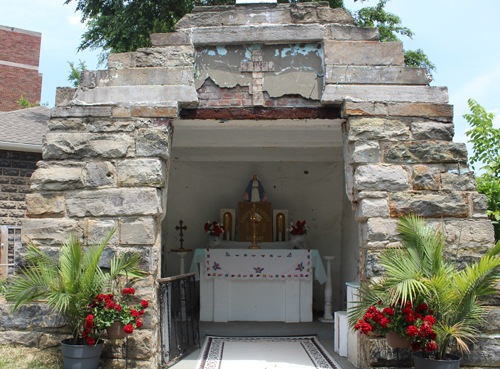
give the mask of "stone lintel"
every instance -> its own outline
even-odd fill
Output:
[[[160,46],[181,45],[191,45],[191,40],[188,34],[181,32],[172,32],[170,33],[158,33],[150,35],[151,42],[153,46]]]
[[[324,40],[325,60],[325,65],[395,65],[404,66],[404,56],[403,47],[401,42],[358,41],[336,41]]]
[[[330,32],[330,38],[337,41],[378,41],[378,27],[360,27],[344,25],[333,24],[329,26]]]
[[[328,64],[326,67],[326,83],[339,84],[374,84],[419,85],[428,85],[432,79],[427,73],[427,68],[418,68],[391,66],[385,67],[340,65],[333,66]]]
[[[61,106],[62,107],[55,106],[51,111],[51,118],[67,118],[96,117],[111,117],[112,113],[112,108],[111,104],[105,104],[85,105],[81,105]]]
[[[262,43],[266,44],[275,43],[319,42],[323,40],[326,30],[324,26],[316,24],[308,25],[281,25],[249,26],[213,27],[196,28],[192,30],[192,41],[194,45],[234,44],[247,43]]]
[[[453,118],[453,105],[446,104],[426,103],[390,103],[363,101],[354,101],[347,99],[343,103],[342,114],[343,117],[354,116],[389,116],[412,117],[422,117],[447,122],[451,122]]]
[[[100,87],[130,86],[147,85],[194,85],[194,67],[180,67],[166,68],[147,67],[141,68],[116,69],[92,71],[93,75],[84,70],[84,75],[89,77],[82,81],[81,87],[87,87],[91,88]]]
[[[386,85],[343,85],[337,84],[335,85],[326,85],[321,100],[322,104],[338,104],[347,99],[352,99],[364,101],[393,102],[416,102],[444,104],[448,102],[448,92],[446,87],[414,86]]]
[[[137,103],[144,102],[153,103],[165,101],[165,97],[168,97],[170,101],[177,101],[183,105],[194,105],[198,103],[198,97],[194,86],[174,85],[167,85],[163,86],[124,86],[102,87],[91,89],[80,89],[77,94],[77,99],[89,104],[104,103],[114,104],[119,103]]]

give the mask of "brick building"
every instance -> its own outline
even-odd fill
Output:
[[[10,111],[19,109],[17,102],[23,94],[27,94],[24,97],[31,103],[40,102],[41,98],[42,78],[42,74],[38,71],[39,65],[41,38],[41,33],[14,28],[12,27],[0,26],[0,111]]]

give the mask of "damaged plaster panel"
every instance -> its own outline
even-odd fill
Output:
[[[320,43],[308,44],[268,45],[234,45],[197,47],[195,59],[195,85],[198,90],[209,77],[221,88],[232,88],[237,85],[250,87],[250,93],[255,83],[254,79],[255,74],[250,71],[241,72],[241,62],[252,62],[252,49],[262,49],[262,62],[274,63],[274,71],[260,71],[262,82],[262,90],[268,92],[271,97],[279,97],[289,94],[298,94],[308,99],[319,100],[323,85],[322,51]]]

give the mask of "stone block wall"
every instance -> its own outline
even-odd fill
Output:
[[[25,198],[26,194],[31,192],[30,185],[30,178],[36,167],[36,163],[43,158],[41,153],[0,150],[0,225],[22,225],[24,219],[26,215],[26,207]]]
[[[19,109],[17,102],[24,93],[26,94],[25,98],[32,103],[41,101],[42,75],[38,73],[41,39],[40,33],[18,29],[10,27],[0,26],[0,38],[2,41],[2,46],[0,52],[0,74],[2,78],[0,81],[0,89],[2,92],[2,97],[0,100],[0,111],[10,111]]]

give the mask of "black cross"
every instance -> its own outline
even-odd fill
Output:
[[[175,228],[178,232],[180,229],[180,245],[181,243],[180,249],[183,249],[183,240],[184,242],[183,235],[183,230],[187,230],[187,226],[183,226],[183,223],[182,218],[179,222],[180,226],[176,226]]]

